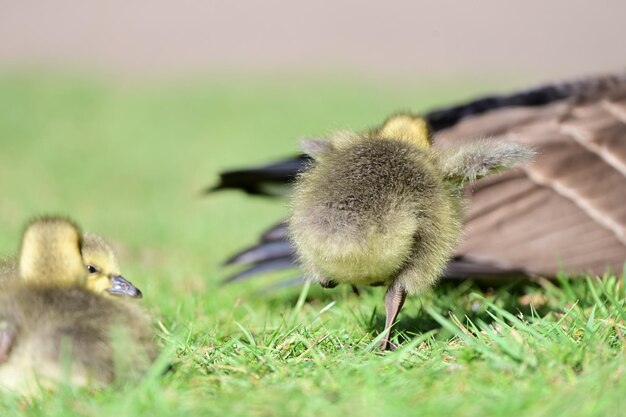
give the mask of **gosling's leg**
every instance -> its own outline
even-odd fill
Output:
[[[406,292],[403,286],[397,282],[392,283],[388,289],[385,296],[386,319],[385,328],[385,335],[380,344],[381,350],[393,350],[397,347],[390,342],[392,326],[396,320],[406,298]]]

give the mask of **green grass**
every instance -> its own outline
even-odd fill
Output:
[[[622,278],[562,279],[559,287],[549,284],[483,291],[470,284],[440,287],[430,294],[407,301],[398,326],[402,343],[398,351],[383,354],[370,350],[384,321],[381,289],[366,290],[358,299],[346,288],[324,291],[314,287],[261,295],[258,291],[264,284],[295,275],[295,271],[276,274],[261,281],[221,288],[216,283],[228,273],[217,265],[229,254],[254,240],[256,234],[287,212],[285,202],[250,199],[236,193],[224,193],[205,198],[198,191],[213,182],[219,169],[266,161],[293,153],[297,137],[323,134],[337,128],[366,129],[397,109],[426,109],[494,87],[486,84],[445,84],[390,86],[354,81],[247,80],[243,77],[202,83],[131,86],[55,77],[0,76],[0,254],[15,253],[23,223],[36,213],[62,213],[75,218],[85,229],[105,235],[116,244],[125,274],[144,290],[143,305],[153,313],[164,353],[152,373],[136,386],[113,387],[99,392],[66,389],[30,402],[4,395],[0,401],[0,416],[177,416],[235,415],[482,416],[583,416],[620,414],[626,405],[625,294]],[[173,369],[161,376],[163,364],[171,364]]]

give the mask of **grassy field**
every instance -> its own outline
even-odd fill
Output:
[[[471,284],[441,287],[430,294],[407,301],[399,325],[403,342],[397,351],[385,354],[370,350],[384,321],[383,289],[371,289],[358,298],[345,288],[323,291],[317,288],[296,288],[262,296],[258,291],[263,285],[297,274],[294,270],[242,285],[220,287],[217,282],[229,273],[218,265],[229,254],[254,240],[256,234],[287,212],[284,201],[249,199],[237,193],[223,193],[206,198],[199,191],[213,183],[219,169],[266,161],[293,153],[298,136],[321,135],[338,128],[361,129],[375,124],[398,109],[423,110],[494,87],[486,83],[391,86],[354,81],[248,80],[242,77],[199,83],[125,85],[57,77],[4,75],[0,79],[0,255],[16,252],[23,223],[36,214],[59,213],[74,217],[84,229],[104,235],[115,243],[124,273],[145,292],[141,303],[153,313],[164,355],[139,385],[115,387],[100,392],[63,390],[31,402],[4,395],[0,401],[0,416],[205,416],[209,415],[388,416],[570,416],[621,415],[626,408],[625,299],[623,276],[602,280],[562,278],[559,288],[549,284],[482,291]],[[164,364],[173,365],[163,376]]]

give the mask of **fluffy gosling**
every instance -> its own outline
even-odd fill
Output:
[[[0,387],[25,395],[37,393],[40,387],[51,388],[61,381],[77,387],[88,385],[98,386],[137,377],[145,371],[157,353],[149,319],[138,306],[121,298],[109,297],[88,287],[89,276],[81,252],[81,233],[74,224],[61,218],[50,217],[34,221],[26,227],[23,237],[18,261],[20,279],[10,281],[0,292]]]
[[[423,120],[403,113],[392,117],[378,129],[360,134],[345,132],[336,134],[328,140],[304,140],[301,145],[303,150],[316,160],[309,169],[298,176],[295,185],[289,229],[299,258],[309,279],[329,288],[341,283],[355,285],[384,285],[388,287],[385,299],[386,312],[385,335],[380,343],[383,350],[394,348],[390,340],[391,330],[407,294],[418,294],[432,287],[441,275],[455,248],[462,230],[462,185],[498,170],[531,160],[532,150],[516,143],[504,142],[497,143],[469,142],[445,149],[432,148],[428,128]]]

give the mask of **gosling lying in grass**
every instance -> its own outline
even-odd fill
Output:
[[[62,381],[77,387],[89,385],[96,387],[118,381],[125,381],[142,375],[157,354],[149,318],[136,304],[117,297],[111,297],[89,287],[89,275],[81,253],[81,232],[72,222],[56,217],[50,217],[32,221],[25,230],[18,259],[19,279],[13,279],[0,290],[0,387],[22,394],[35,394],[40,387],[52,388]]]
[[[355,285],[385,285],[388,289],[385,297],[386,315],[385,334],[381,342],[382,349],[392,349],[391,330],[407,294],[418,294],[432,287],[441,275],[455,248],[462,229],[462,185],[498,170],[529,161],[534,153],[529,148],[510,142],[470,142],[443,149],[432,149],[428,129],[423,119],[401,114],[392,117],[377,130],[360,134],[348,132],[338,133],[327,140],[307,140],[302,143],[303,151],[316,159],[311,167],[297,177],[289,228],[299,258],[309,279],[329,288],[341,283]]]

